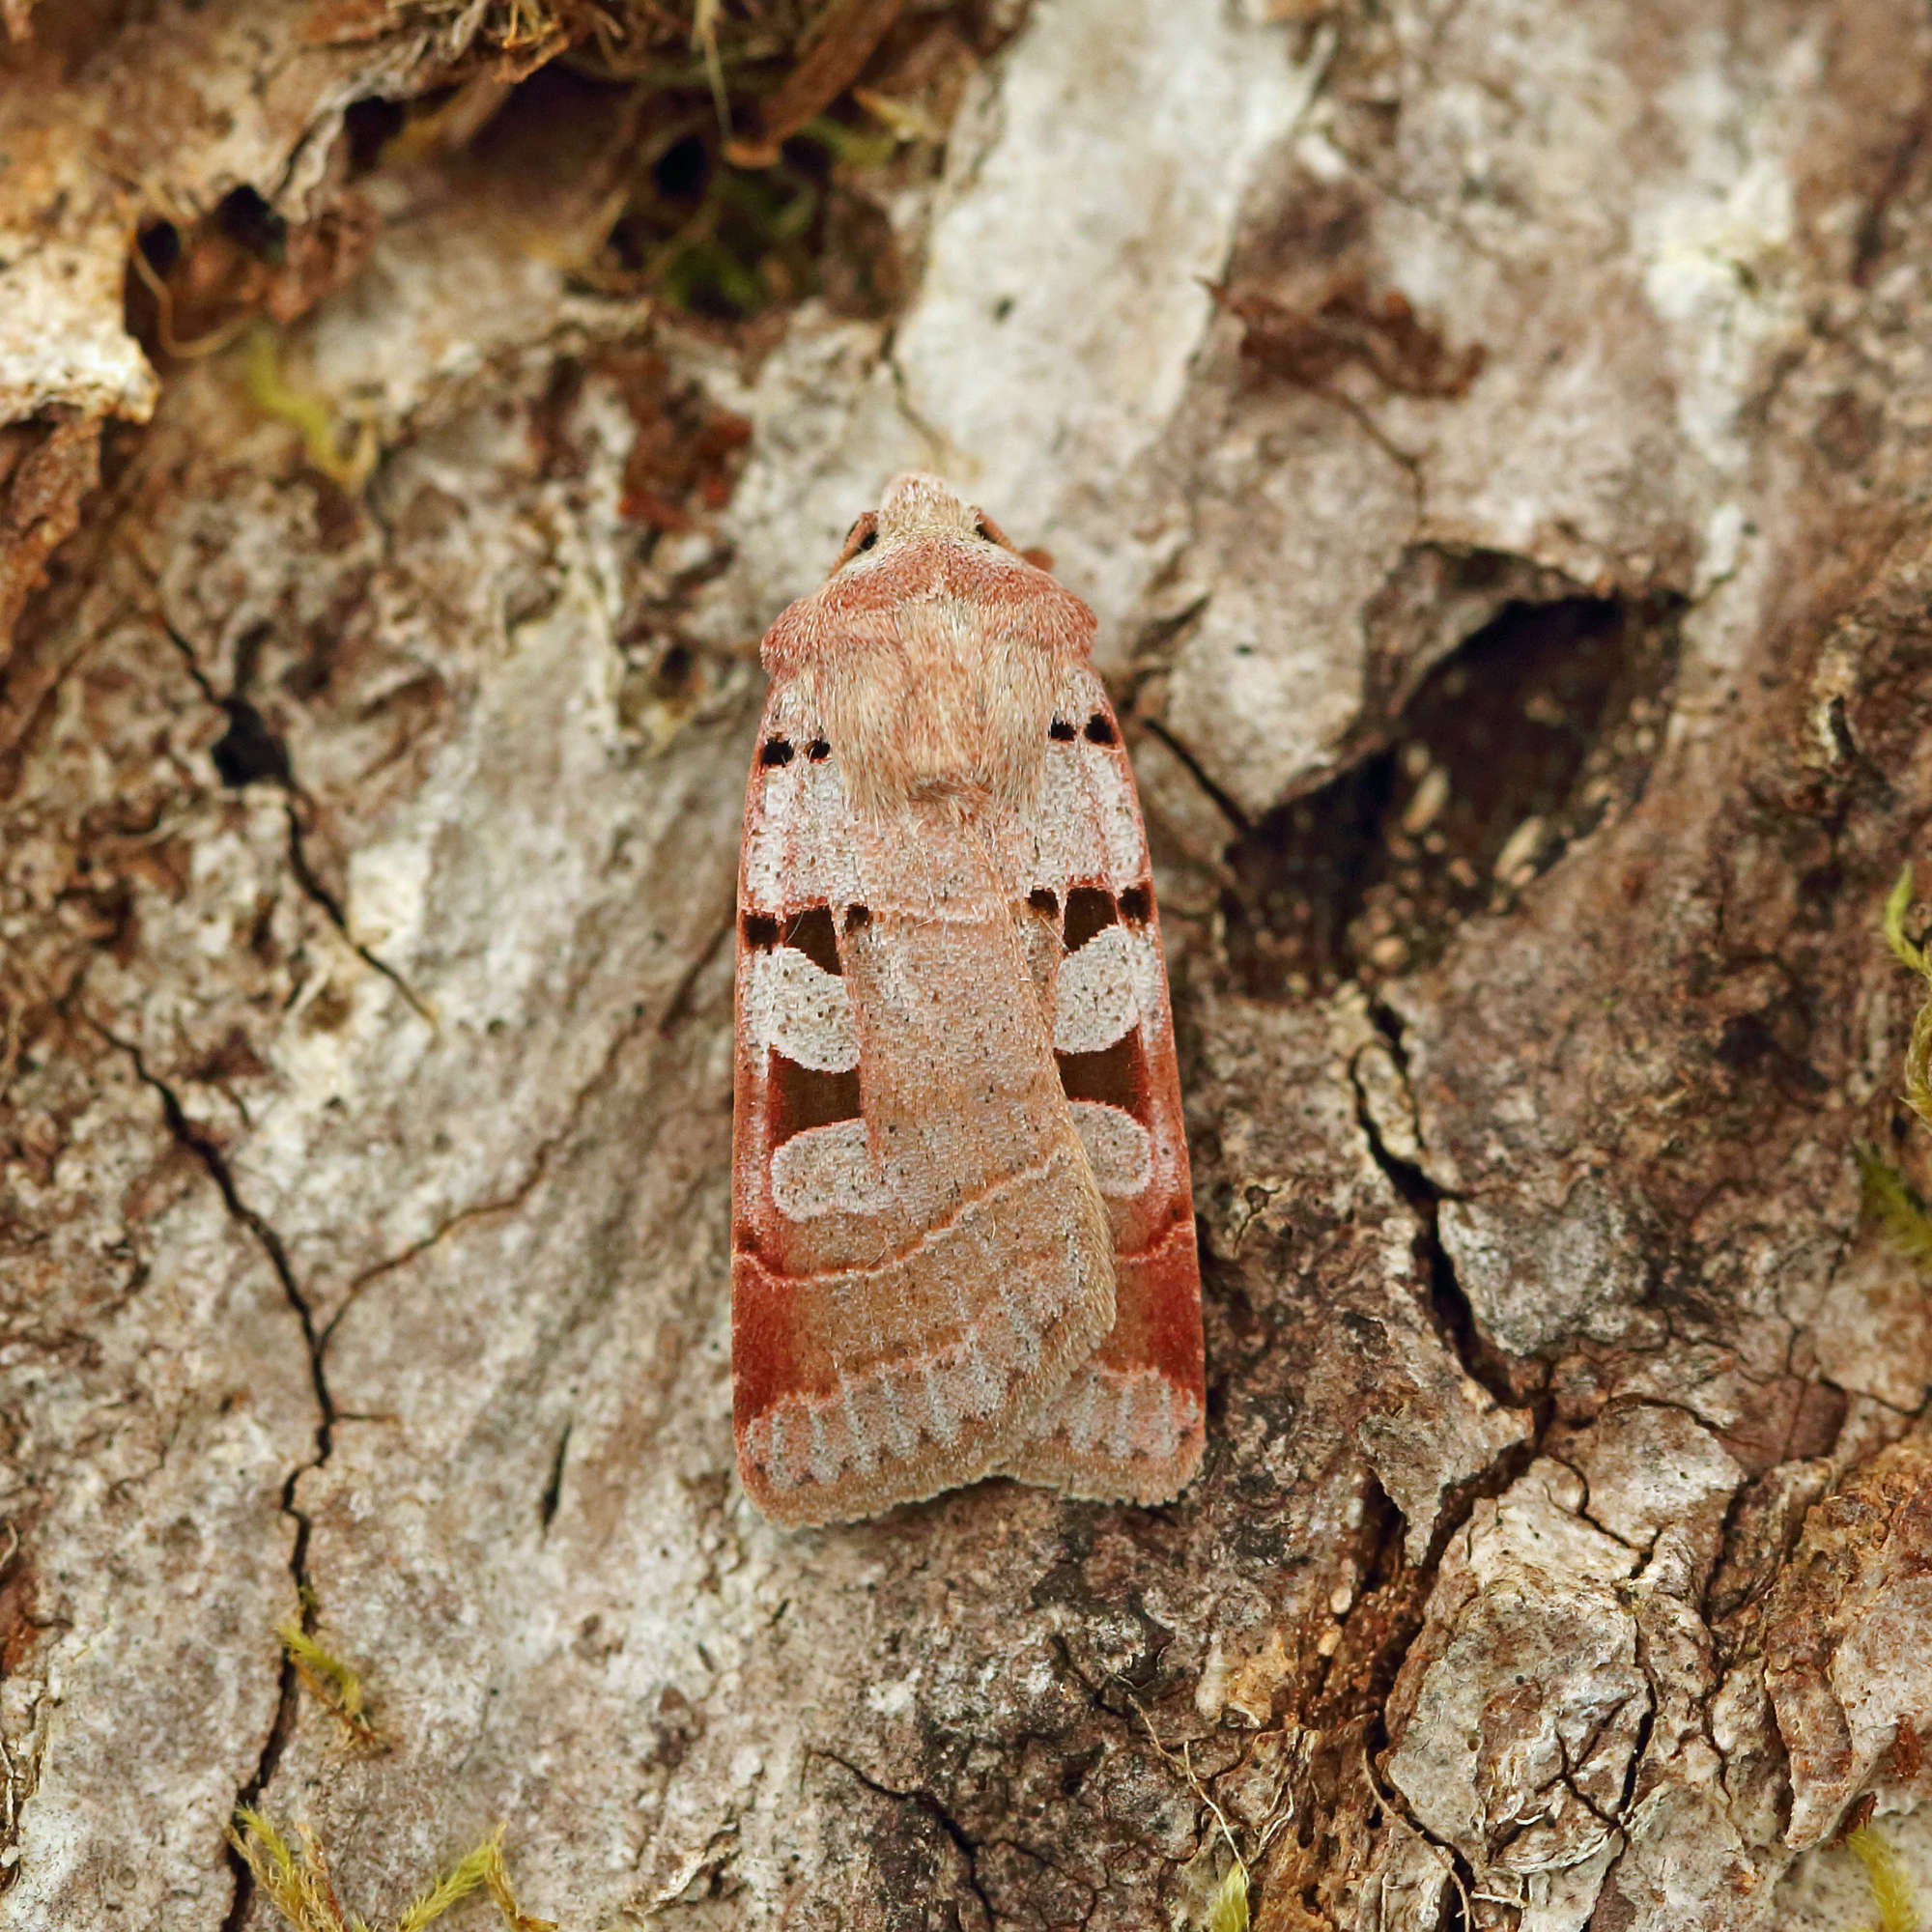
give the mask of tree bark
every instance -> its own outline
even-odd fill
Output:
[[[239,0],[62,13],[12,0],[0,115],[0,1918],[12,1924],[267,1932],[278,1912],[223,1836],[239,1804],[316,1834],[346,1906],[380,1924],[500,1821],[523,1907],[571,1928],[1203,1926],[1238,1853],[1258,1927],[1647,1932],[1852,1925],[1871,1910],[1837,1833],[1862,1816],[1930,1878],[1920,1734],[1932,1720],[1932,1310],[1925,1278],[1861,1207],[1860,1149],[1928,1186],[1928,1140],[1896,1096],[1919,987],[1884,947],[1879,907],[1932,817],[1931,21],[1910,5],[1402,0],[1390,7],[1039,0],[1028,11],[908,9],[865,71],[933,136],[832,170],[813,296],[725,328],[587,270],[660,132],[631,110],[583,9]],[[1093,604],[1145,794],[1175,990],[1204,1257],[1210,1417],[1205,1471],[1173,1506],[1106,1508],[996,1481],[859,1526],[787,1535],[752,1513],[731,1472],[727,1283],[732,882],[763,625],[819,575],[892,470],[941,469]],[[371,108],[455,87],[431,136],[370,148]],[[367,1721],[278,1628],[358,1672]]]

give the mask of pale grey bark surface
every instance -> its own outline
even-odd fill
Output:
[[[1878,940],[1878,904],[1932,816],[1931,22],[1905,3],[1279,6],[1040,0],[971,72],[938,164],[879,186],[911,280],[884,321],[811,302],[735,343],[572,274],[609,192],[593,129],[533,118],[515,156],[388,165],[357,184],[374,247],[280,335],[282,375],[381,448],[356,497],[249,400],[242,349],[152,365],[122,326],[134,232],[250,186],[299,234],[339,205],[343,111],[460,73],[513,10],[217,0],[101,15],[91,53],[43,33],[0,83],[0,1921],[29,1927],[269,1928],[221,1836],[239,1798],[319,1834],[347,1903],[376,1923],[501,1820],[525,1908],[571,1928],[1193,1926],[1235,1839],[1264,1928],[1845,1929],[1871,1911],[1835,1833],[1860,1798],[1932,1885],[1918,1734],[1932,1723],[1932,1313],[1925,1280],[1861,1217],[1857,1146],[1932,1179],[1895,1094],[1917,989]],[[1205,1264],[1211,1422],[1202,1479],[1167,1509],[1100,1508],[997,1482],[859,1527],[784,1535],[752,1514],[731,1474],[727,1272],[730,903],[762,626],[826,567],[850,518],[906,465],[944,469],[1094,604],[1145,793],[1176,994]],[[711,412],[750,422],[743,459],[675,534],[639,521],[627,461]],[[360,1745],[284,1664],[276,1624],[312,1628],[363,1675],[382,1739]]]

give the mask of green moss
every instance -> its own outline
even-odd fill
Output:
[[[1900,963],[1926,980],[1926,996],[1916,1018],[1906,1059],[1904,1098],[1925,1124],[1932,1127],[1932,954],[1905,932],[1905,920],[1913,899],[1914,881],[1912,865],[1906,863],[1887,898],[1884,913],[1884,929],[1889,946]]]
[[[380,1735],[368,1711],[360,1678],[354,1668],[326,1649],[313,1635],[292,1621],[276,1626],[276,1633],[303,1687],[327,1708],[359,1744],[380,1743]]]
[[[288,384],[280,368],[280,332],[267,321],[256,321],[244,338],[244,382],[249,400],[264,413],[291,425],[300,433],[309,464],[350,496],[358,495],[373,469],[380,450],[372,423],[357,424],[353,446],[345,452],[326,402]]]
[[[1855,1150],[1861,1179],[1865,1210],[1877,1221],[1892,1245],[1925,1270],[1932,1271],[1932,1216],[1922,1200],[1898,1172],[1868,1147]]]
[[[1869,1823],[1848,1833],[1845,1843],[1863,1867],[1878,1914],[1876,1932],[1922,1932],[1915,1886],[1891,1847]]]
[[[347,1912],[338,1897],[319,1840],[307,1828],[298,1828],[298,1846],[293,1846],[260,1811],[239,1806],[227,1836],[265,1895],[297,1932],[379,1932],[369,1922]],[[554,1922],[523,1914],[514,1895],[502,1849],[502,1826],[420,1893],[386,1932],[420,1932],[476,1891],[487,1890],[510,1932],[557,1932]]]

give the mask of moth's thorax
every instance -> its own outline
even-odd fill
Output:
[[[887,811],[927,798],[981,799],[1016,811],[1035,794],[1041,773],[1056,696],[1067,670],[1088,658],[1094,619],[1085,605],[1047,575],[1004,548],[935,523],[945,509],[913,504],[921,513],[900,535],[855,558],[815,592],[787,609],[767,636],[762,658],[775,679],[790,679],[800,705],[816,709],[855,806]]]

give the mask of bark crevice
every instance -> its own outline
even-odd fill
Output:
[[[292,1527],[288,1569],[297,1603],[297,1621],[304,1634],[313,1634],[318,1619],[318,1598],[307,1561],[314,1523],[296,1498],[300,1478],[329,1462],[337,1415],[325,1362],[326,1336],[317,1328],[313,1309],[297,1277],[284,1241],[264,1217],[243,1201],[219,1144],[187,1117],[172,1088],[150,1069],[139,1048],[95,1023],[110,1045],[127,1057],[139,1082],[156,1096],[169,1136],[200,1164],[231,1218],[247,1231],[267,1261],[298,1325],[305,1352],[307,1377],[318,1411],[312,1455],[288,1471],[281,1487],[280,1509]],[[270,1782],[295,1731],[300,1691],[293,1656],[284,1647],[278,1675],[276,1706],[254,1771],[236,1792],[231,1811],[256,1806]],[[255,1875],[232,1844],[225,1853],[235,1890],[221,1932],[239,1932],[246,1924],[256,1890]]]

